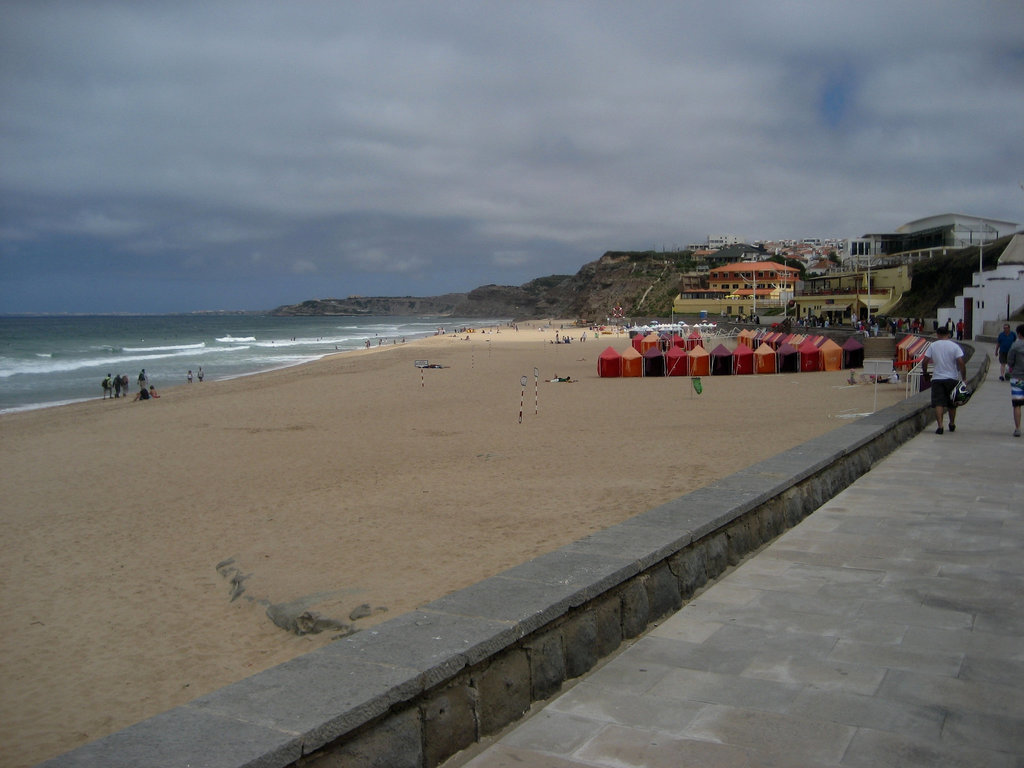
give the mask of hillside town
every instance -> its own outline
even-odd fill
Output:
[[[1015,235],[1002,251],[994,270],[983,268],[984,247],[1016,233],[1017,223],[957,214],[942,214],[910,222],[889,233],[870,233],[851,239],[813,237],[746,243],[739,236],[728,234],[709,235],[706,243],[689,245],[697,270],[684,278],[672,308],[674,314],[760,321],[763,316],[777,316],[805,326],[854,325],[870,330],[896,308],[913,283],[914,265],[961,249],[974,247],[979,253],[978,271],[952,306],[940,308],[932,322],[960,329],[960,337],[972,338],[985,333],[985,324],[1009,319],[1024,307],[1024,243],[1021,235]],[[924,323],[919,318],[907,318],[908,322]]]

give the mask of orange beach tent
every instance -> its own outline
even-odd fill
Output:
[[[842,360],[843,354],[842,349],[835,341],[826,338],[824,342],[820,347],[822,362],[822,369],[826,371],[839,371],[842,367]]]
[[[643,358],[641,354],[631,346],[624,351],[621,355],[622,365],[622,377],[641,377],[643,374]]]
[[[754,350],[755,365],[755,369],[758,374],[774,374],[778,372],[778,360],[777,353],[768,343],[763,343]]]
[[[697,346],[688,352],[689,362],[689,376],[705,376],[710,375],[710,354],[701,346]]]

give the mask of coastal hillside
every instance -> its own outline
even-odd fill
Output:
[[[600,320],[611,315],[616,307],[621,307],[625,316],[668,316],[673,298],[678,293],[682,276],[693,268],[690,251],[658,252],[610,252],[585,265],[574,275],[554,275],[537,278],[519,286],[484,285],[468,292],[429,297],[378,297],[350,296],[346,298],[314,299],[297,304],[278,307],[271,314],[280,316],[429,315],[464,317],[512,317],[517,318],[570,317],[588,320]]]
[[[342,299],[316,299],[277,308],[270,314],[284,316],[354,316],[363,315],[406,316],[429,315],[460,317],[504,317],[527,319],[554,317],[575,318],[585,321],[604,321],[620,307],[624,317],[669,317],[674,297],[680,292],[684,276],[694,270],[691,251],[609,251],[596,260],[586,264],[574,275],[553,275],[534,279],[520,286],[485,285],[468,292],[429,297],[374,297],[352,296]],[[891,315],[934,317],[937,307],[949,305],[964,286],[970,284],[973,271],[977,269],[978,247],[974,246],[954,251],[913,265],[913,286]],[[983,256],[986,268],[993,268],[1011,238],[1005,237],[986,245]]]

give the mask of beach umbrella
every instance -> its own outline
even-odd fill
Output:
[[[701,346],[697,346],[687,352],[689,360],[688,368],[690,376],[695,376],[710,375],[710,354]]]
[[[665,354],[666,362],[666,372],[668,376],[688,376],[688,355],[684,348],[680,346],[674,346]]]
[[[752,374],[754,372],[755,354],[753,350],[748,346],[738,345],[733,352],[733,372],[738,375]]]
[[[656,346],[648,349],[643,355],[643,371],[645,377],[656,376],[660,377],[666,375],[666,366],[664,353]]]
[[[764,374],[769,373],[773,374],[778,372],[778,356],[776,351],[768,344],[763,344],[754,349],[755,365],[755,369],[758,374]]]
[[[819,348],[809,339],[805,339],[797,348],[799,356],[801,372],[809,372],[821,370],[821,353]]]
[[[597,368],[599,377],[622,377],[622,356],[613,347],[609,346],[599,355],[598,359]]]
[[[643,374],[643,356],[635,349],[631,347],[625,350],[621,355],[622,365],[622,377],[641,377]]]
[[[731,375],[733,372],[733,353],[723,344],[719,344],[709,353],[710,359],[711,375]]]

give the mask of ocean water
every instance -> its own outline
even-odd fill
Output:
[[[255,315],[185,315],[0,317],[0,412],[37,408],[102,397],[101,381],[109,374],[127,374],[133,398],[140,370],[145,369],[150,383],[159,389],[186,383],[186,371],[202,368],[207,382],[302,364],[341,351],[364,348],[368,339],[372,345],[425,337],[444,329],[493,327],[507,322],[502,319],[415,317],[280,317]]]

